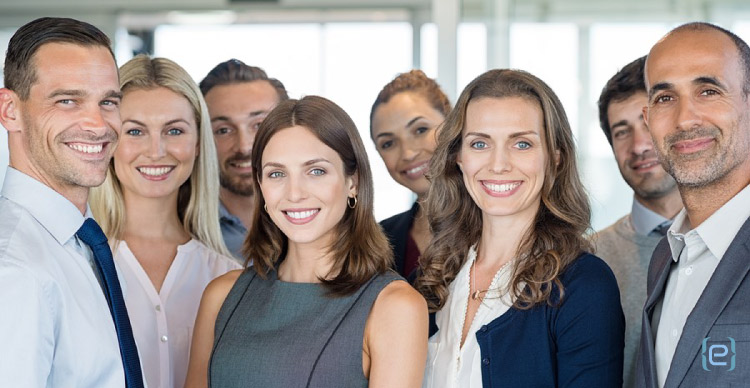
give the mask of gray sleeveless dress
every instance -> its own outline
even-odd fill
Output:
[[[285,282],[278,280],[276,271],[271,271],[264,281],[251,267],[239,277],[218,313],[215,329],[215,342],[209,365],[209,388],[237,387],[280,388],[309,387],[332,388],[341,387],[352,388],[369,386],[362,370],[362,347],[365,323],[373,304],[381,290],[391,282],[402,278],[393,271],[374,277],[353,294],[345,297],[328,297],[322,284]]]

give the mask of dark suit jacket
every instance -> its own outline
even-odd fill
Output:
[[[750,387],[750,275],[750,218],[742,226],[724,255],[694,308],[688,317],[679,340],[664,387]],[[655,250],[649,268],[647,287],[648,294],[642,321],[642,331],[636,380],[639,387],[657,387],[654,344],[656,335],[652,329],[653,310],[658,301],[662,300],[673,261],[667,238],[663,238]],[[731,354],[735,354],[735,370],[730,370]],[[713,343],[727,348],[709,349]],[[709,338],[707,345],[704,350],[704,339]],[[728,354],[722,357],[725,349]],[[720,366],[719,362],[728,362]],[[718,357],[711,358],[712,353]]]
[[[411,281],[414,280],[409,276],[413,274],[403,274],[404,268],[407,243],[410,230],[419,207],[418,202],[415,202],[410,210],[400,213],[380,222],[384,232],[393,250],[395,264],[394,269],[400,274]]]

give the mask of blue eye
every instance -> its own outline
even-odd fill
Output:
[[[270,178],[279,178],[284,176],[284,173],[279,171],[274,171],[268,174],[269,179]]]
[[[138,129],[131,129],[124,132],[128,135],[133,136],[140,136],[143,134],[142,130]]]
[[[525,150],[531,148],[531,144],[529,142],[523,141],[519,141],[516,145],[517,148],[523,150]]]
[[[327,172],[326,171],[320,168],[315,168],[310,171],[310,175],[319,176],[323,175]]]
[[[471,143],[470,146],[472,148],[482,150],[480,149],[485,149],[489,146],[488,145],[486,142],[480,140],[478,140]]]
[[[184,133],[185,132],[181,129],[177,128],[171,128],[173,129],[169,129],[167,132],[168,135],[180,135]]]

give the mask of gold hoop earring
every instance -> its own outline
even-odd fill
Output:
[[[348,197],[347,200],[347,205],[350,209],[354,209],[356,207],[358,200],[357,202],[357,197],[356,195],[353,197]],[[353,198],[353,202],[351,201]]]

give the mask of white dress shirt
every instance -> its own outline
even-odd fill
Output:
[[[8,166],[0,198],[0,387],[121,388],[125,385],[123,368],[117,336],[106,298],[93,270],[93,255],[90,249],[74,235],[86,220],[76,206],[48,186]]]
[[[656,368],[659,387],[663,387],[667,377],[674,354],[688,316],[692,311],[722,258],[741,227],[750,216],[750,186],[747,186],[696,228],[691,229],[684,209],[677,215],[667,235],[673,259],[676,264],[671,268],[662,300],[655,307],[653,325],[656,337],[655,345]]]
[[[159,294],[145,271],[124,241],[117,242],[114,259],[121,269],[121,277],[128,287],[128,293],[125,299],[135,338],[140,352],[144,376],[150,388],[181,388],[184,384],[188,366],[189,352],[194,324],[202,294],[207,284],[215,278],[231,270],[241,268],[237,262],[212,250],[199,241],[194,239],[177,247],[177,253],[168,271]]]
[[[436,313],[436,323],[440,330],[428,340],[428,355],[423,388],[482,388],[480,347],[474,334],[484,325],[489,323],[508,311],[512,303],[506,289],[510,279],[510,265],[506,265],[496,273],[486,294],[474,317],[463,345],[460,344],[465,319],[469,319],[466,315],[470,293],[470,271],[473,263],[476,259],[476,249],[471,247],[466,262],[449,286],[449,295],[443,308]]]

